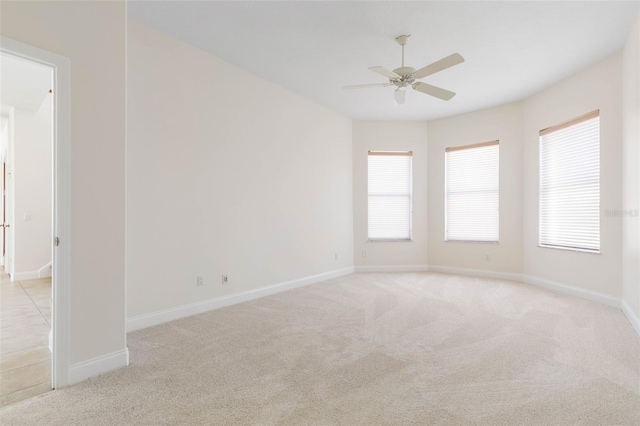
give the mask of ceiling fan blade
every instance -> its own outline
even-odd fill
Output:
[[[354,89],[367,88],[382,87],[386,87],[392,84],[390,83],[376,83],[372,84],[352,85],[344,86],[343,89]]]
[[[413,76],[417,79],[419,79],[438,72],[456,65],[460,63],[464,62],[464,58],[458,53],[455,53],[424,67],[414,72]]]
[[[413,88],[418,91],[441,99],[447,101],[454,97],[456,93],[434,86],[422,82],[418,82],[413,84]]]
[[[374,67],[370,67],[369,70],[370,70],[377,73],[392,79],[396,79],[401,77],[401,76],[392,71],[388,70],[381,66],[378,66]]]
[[[399,88],[395,90],[394,95],[394,99],[396,104],[398,105],[402,105],[405,103],[406,95],[406,90],[404,90]]]

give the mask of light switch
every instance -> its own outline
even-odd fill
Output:
[[[24,213],[23,217],[23,221],[30,221],[32,220],[32,216],[30,212],[26,213]]]

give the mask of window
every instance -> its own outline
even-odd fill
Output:
[[[368,236],[369,240],[380,240],[384,241],[403,240],[409,241],[412,237],[412,152],[375,152],[369,151],[368,158]]]
[[[571,249],[600,252],[600,156],[599,111],[595,111],[589,114],[544,130],[540,131],[539,236],[540,246],[546,247]]]
[[[445,153],[445,241],[498,242],[499,236],[499,141],[493,141],[467,146],[446,148]]]

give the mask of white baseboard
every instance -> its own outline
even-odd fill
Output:
[[[518,281],[518,282],[522,281],[522,275],[517,273],[511,273],[485,270],[461,268],[435,265],[429,265],[429,271],[458,275],[473,276],[487,278],[492,278],[505,280]]]
[[[69,383],[70,385],[78,383],[88,379],[129,365],[129,352],[127,347],[121,350],[72,365],[69,370]]]
[[[151,313],[133,317],[127,319],[127,332],[138,330],[182,318],[233,305],[253,300],[270,295],[297,288],[338,277],[350,274],[354,272],[354,267],[345,268],[289,281],[253,290],[227,296],[220,297]]]
[[[12,277],[11,276],[12,281],[21,281],[32,280],[40,278],[39,275],[39,271],[28,271],[26,272],[18,272],[14,273]]]
[[[359,265],[355,267],[355,272],[425,272],[429,271],[429,265]]]
[[[635,330],[640,337],[640,318],[635,314],[631,308],[623,298],[621,301],[621,308],[623,312]]]
[[[23,281],[51,277],[51,269],[52,263],[50,262],[38,270],[34,271],[19,272],[15,272],[12,277],[11,276],[12,281]]]
[[[44,278],[51,277],[52,275],[52,262],[49,262],[49,263],[41,268],[38,272],[39,277],[37,278]]]
[[[555,282],[523,274],[462,268],[434,265],[401,265],[383,266],[367,265],[367,266],[355,266],[355,272],[409,272],[424,271],[437,272],[458,275],[473,276],[487,278],[491,278],[522,282],[577,297],[604,304],[615,308],[622,309],[629,320],[640,336],[640,322],[637,317],[626,303],[617,298],[608,295]]]
[[[127,322],[127,332],[138,330],[182,318],[252,300],[337,277],[356,272],[433,272],[500,279],[521,282],[604,304],[622,310],[640,336],[640,322],[638,318],[628,305],[619,299],[608,295],[555,282],[523,274],[433,265],[360,265],[341,269],[278,284],[237,294],[216,298],[129,318]]]
[[[522,281],[528,284],[534,285],[556,291],[566,294],[597,302],[620,309],[621,307],[621,303],[620,299],[600,293],[584,289],[582,289],[551,281],[526,275],[522,275]]]

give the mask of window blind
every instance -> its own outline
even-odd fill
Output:
[[[600,251],[600,147],[599,110],[584,116],[540,132],[539,242],[541,246],[584,250],[596,252]]]
[[[412,152],[376,152],[370,151],[368,157],[368,240],[411,240],[412,236]]]
[[[497,242],[499,238],[499,145],[498,141],[489,142],[461,147],[449,148],[445,149],[445,210],[445,241],[464,241]]]

